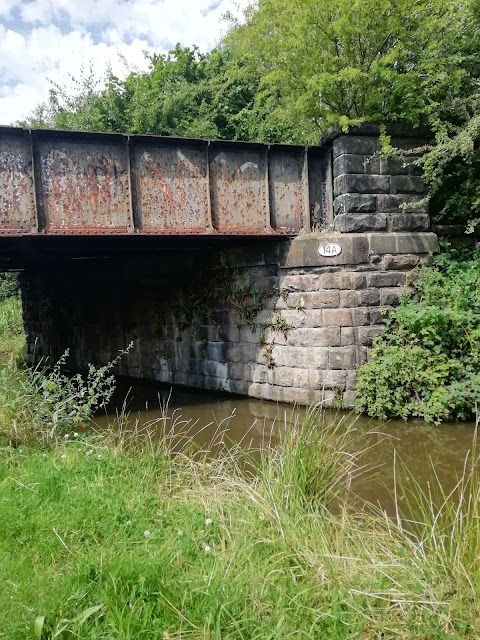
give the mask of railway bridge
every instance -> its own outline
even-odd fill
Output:
[[[132,342],[134,346],[118,365],[117,374],[224,391],[284,402],[353,403],[357,368],[367,359],[373,338],[383,330],[382,309],[395,305],[402,287],[409,285],[411,270],[437,247],[437,238],[430,230],[424,190],[414,150],[425,142],[425,132],[393,128],[393,143],[405,153],[391,159],[380,156],[379,129],[373,125],[364,125],[347,133],[332,129],[315,147],[0,127],[0,269],[20,269],[28,362],[54,361],[69,347],[71,368],[83,370],[89,362],[105,364]]]

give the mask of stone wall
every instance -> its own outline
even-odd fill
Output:
[[[216,252],[177,256],[175,260],[134,260],[89,262],[77,261],[61,268],[26,271],[22,277],[25,322],[28,339],[28,359],[32,364],[47,359],[54,362],[69,347],[71,354],[69,362],[72,369],[85,369],[88,363],[105,364],[132,341],[133,348],[117,367],[117,374],[207,389],[218,389],[263,399],[304,404],[316,401],[352,406],[357,369],[367,359],[372,339],[382,331],[383,319],[382,310],[395,304],[402,288],[410,282],[413,268],[437,246],[434,234],[366,234],[309,235],[258,250],[231,250],[222,257]],[[199,273],[203,274],[205,288],[215,288],[219,265],[223,258],[241,284],[240,289],[262,299],[262,308],[249,325],[221,292],[212,308],[200,310],[186,327],[182,309],[198,303],[191,285]],[[331,242],[338,243],[343,250],[338,257],[324,258],[318,254],[319,247]]]
[[[425,197],[427,193],[426,187],[421,177],[423,168],[419,164],[419,151],[428,141],[428,132],[422,129],[410,130],[401,126],[391,127],[387,132],[390,136],[390,144],[401,152],[394,157],[385,157],[380,154],[381,149],[378,126],[373,125],[362,125],[351,130],[348,135],[335,128],[326,133],[320,140],[321,144],[331,146],[333,158],[334,200],[333,204],[335,229],[344,233],[366,231],[425,231],[429,229],[430,223]]]

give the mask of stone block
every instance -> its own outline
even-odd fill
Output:
[[[308,347],[319,347],[340,346],[341,342],[341,330],[337,327],[330,327],[326,328],[316,328],[308,329]]]
[[[356,349],[353,347],[333,347],[329,349],[329,358],[328,365],[329,369],[335,370],[337,369],[346,370],[354,368],[357,360]]]
[[[255,322],[261,324],[266,324],[270,322],[275,315],[275,314],[272,310],[268,310],[264,309],[258,313],[255,319]]]
[[[388,219],[388,225],[392,231],[427,231],[430,226],[430,218],[428,214],[398,213],[396,214],[389,214]]]
[[[391,194],[424,194],[427,192],[427,188],[422,178],[418,176],[391,176]]]
[[[371,348],[366,346],[362,346],[356,348],[357,363],[356,366],[359,367],[366,363],[368,361]]]
[[[263,330],[263,340],[259,340],[259,345],[262,346],[262,344],[269,344],[274,343],[280,345],[288,345],[288,335],[291,331],[295,331],[295,329],[291,329],[285,334],[275,329],[269,327]]]
[[[389,193],[391,188],[390,181],[390,176],[366,174],[343,174],[334,179],[334,198],[344,194],[384,194]],[[422,193],[419,191],[413,191],[404,190],[400,191],[396,191],[393,193]],[[408,178],[408,180],[416,181],[419,178]],[[413,187],[414,182],[412,185],[406,183],[406,186]],[[393,176],[392,180],[398,178]],[[402,175],[400,178],[404,178]]]
[[[307,305],[306,300],[308,294],[302,293],[297,292],[288,294],[287,301],[287,308],[297,310],[306,309]]]
[[[336,197],[334,201],[334,214],[354,213],[368,213],[375,212],[377,207],[376,202],[376,196],[372,194],[361,194],[347,193]]]
[[[343,407],[348,409],[349,408],[353,408],[355,405],[356,396],[356,392],[351,390],[348,390],[343,393],[342,400]]]
[[[307,326],[305,321],[306,319],[306,311],[296,310],[290,310],[288,309],[280,311],[280,317],[284,319],[286,323],[292,325],[292,328],[299,328]]]
[[[323,233],[300,236],[291,241],[291,244],[284,244],[280,261],[282,268],[295,268],[304,269],[308,267],[320,267],[341,266],[349,264],[357,265],[368,261],[368,242],[363,234],[353,234],[347,237],[336,233]],[[333,243],[339,244],[342,252],[336,256],[322,256],[319,252],[320,246]]]
[[[315,328],[323,326],[323,321],[322,310],[305,310],[305,326],[309,328]]]
[[[397,288],[385,288],[380,290],[380,297],[382,306],[394,306],[398,304],[400,295],[404,288],[395,287]]]
[[[365,173],[365,163],[363,155],[351,154],[342,154],[335,159],[333,165],[333,174],[335,177],[343,174],[360,174]]]
[[[405,233],[392,232],[388,233],[368,233],[367,237],[369,244],[369,254],[422,254],[435,253],[439,251],[438,237],[433,233]]]
[[[391,138],[391,143],[393,147],[406,151],[408,151],[422,147],[430,141],[430,137],[424,137],[423,135],[418,137],[413,137],[404,135],[402,136],[396,135]]]
[[[316,371],[310,371],[309,376],[309,383],[310,387],[317,390],[327,388],[338,388],[342,389],[346,388],[346,380],[347,372],[339,370],[318,370]]]
[[[310,329],[304,328],[295,329],[288,331],[286,342],[287,346],[300,347],[305,347],[309,346],[309,333]]]
[[[257,357],[260,347],[257,340],[257,344],[240,344],[241,361],[247,364],[252,363],[257,361]]]
[[[222,362],[226,361],[227,343],[223,342],[215,342],[207,344],[207,357],[211,360],[218,362]]]
[[[353,322],[352,313],[351,309],[334,309],[330,310],[325,310],[323,314],[323,322],[326,327],[330,326],[339,327],[349,326],[353,326]]]
[[[369,309],[361,308],[344,308],[346,309],[324,310],[323,320],[324,326],[350,327],[367,325],[370,324],[370,313]]]
[[[269,395],[268,384],[254,383],[250,383],[247,387],[247,395],[254,398],[263,399],[267,399],[268,395]]]
[[[386,306],[370,310],[370,325],[380,325],[385,323],[386,315],[388,311],[393,310],[393,307]]]
[[[307,309],[313,309],[336,308],[340,306],[340,295],[339,291],[328,289],[330,290],[322,290],[305,294],[304,298]]]
[[[358,336],[360,344],[366,346],[371,346],[374,339],[376,337],[384,332],[385,328],[382,324],[380,326],[358,327]]]
[[[424,197],[420,195],[398,194],[383,194],[377,196],[377,209],[379,212],[390,213],[425,213],[427,210],[427,204]]]
[[[356,388],[356,386],[358,375],[358,371],[356,368],[355,370],[351,370],[346,372],[346,387],[348,390],[352,390]]]
[[[367,274],[367,286],[379,288],[401,286],[405,284],[406,280],[406,272],[398,272],[390,271],[388,272],[375,272]]]
[[[305,292],[314,291],[318,289],[319,276],[315,274],[304,275],[288,274],[289,273],[280,277],[279,282],[280,289],[296,292]]]
[[[280,387],[281,393],[277,401],[293,404],[309,405],[311,401],[311,396],[309,388],[285,387]]]
[[[251,366],[250,377],[252,382],[264,384],[274,384],[274,369],[269,368],[265,365],[262,365],[257,363]]]
[[[417,156],[409,156],[409,175],[422,177],[424,173],[424,166],[421,161],[421,157]]]
[[[371,155],[380,150],[380,144],[378,136],[364,136],[342,135],[333,141],[333,154],[334,160],[343,154]]]
[[[309,361],[309,355],[315,350],[302,347],[294,347],[275,345],[272,351],[272,355],[275,366],[298,368],[307,368]],[[266,352],[263,348],[260,354],[260,362],[264,364],[265,362],[264,355]]]
[[[273,374],[274,384],[279,386],[288,387],[299,387],[308,388],[308,369],[303,369],[287,367],[275,367]]]
[[[328,355],[329,349],[325,347],[313,347],[305,350],[308,354],[307,361],[307,367],[311,369],[324,369],[328,367]]]
[[[379,156],[364,156],[364,163],[365,173],[376,175],[386,175],[386,172],[381,169],[383,169],[382,164],[382,158]]]
[[[379,231],[387,228],[387,215],[384,213],[358,214],[349,213],[336,215],[334,219],[334,226],[335,230],[341,233],[359,232],[366,231]]]
[[[228,366],[228,378],[231,379],[241,380],[244,379],[249,379],[250,370],[249,365],[245,365],[242,363],[230,363]]]
[[[405,255],[386,255],[383,259],[383,266],[385,270],[410,270],[419,265],[422,259],[419,255],[407,254]]]
[[[240,395],[247,396],[249,387],[249,382],[245,380],[229,380],[229,388],[230,392]]]
[[[381,160],[381,172],[392,176],[399,175],[409,175],[409,162],[407,158],[403,158],[398,156],[394,156],[390,158],[382,157]]]
[[[339,271],[331,273],[322,274],[320,278],[320,284],[323,289],[351,289],[353,290],[365,288],[367,282],[365,273],[363,273],[352,271]]]
[[[356,335],[357,329],[353,327],[344,327],[340,328],[341,334],[340,346],[352,346],[356,344]]]
[[[314,404],[320,407],[325,408],[329,408],[333,407],[338,400],[338,392],[333,390],[321,389],[323,390],[314,391],[309,404]]]
[[[345,290],[340,292],[340,307],[368,307],[380,304],[380,294],[377,288],[369,289],[354,291]]]

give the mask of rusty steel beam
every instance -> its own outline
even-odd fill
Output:
[[[329,221],[331,213],[331,153],[324,148],[135,135],[90,133],[0,127],[0,236],[48,235],[293,235]]]

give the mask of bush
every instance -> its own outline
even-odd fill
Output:
[[[388,316],[385,334],[375,341],[370,361],[360,369],[357,391],[357,409],[374,417],[385,418],[394,416],[417,417],[436,423],[449,419],[469,419],[475,412],[480,402],[480,252],[476,250],[461,253],[453,250],[437,257],[432,267],[424,269],[414,287],[413,295],[404,295],[398,308]]]
[[[16,272],[0,272],[0,302],[7,299],[19,295],[18,277]]]

